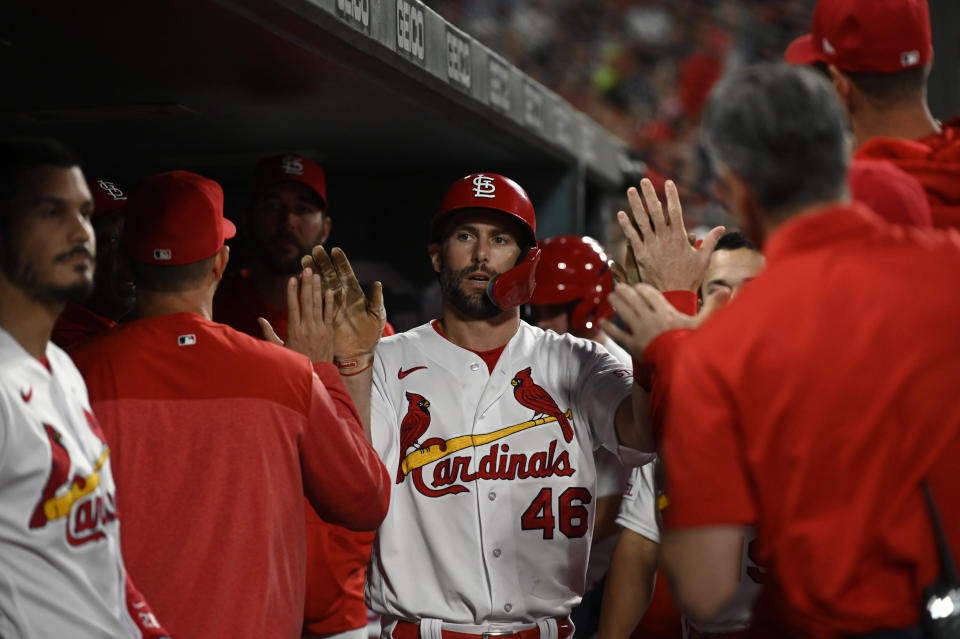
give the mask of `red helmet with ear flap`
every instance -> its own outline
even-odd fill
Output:
[[[537,287],[529,302],[534,305],[550,305],[576,302],[570,317],[571,330],[576,335],[585,337],[597,329],[597,320],[611,318],[615,314],[607,299],[612,289],[613,277],[606,253],[593,238],[571,235],[547,238],[540,243],[541,259],[537,271]]]
[[[487,292],[492,302],[502,309],[509,310],[527,302],[534,289],[536,268],[540,257],[540,251],[536,245],[536,220],[534,208],[526,191],[514,181],[502,175],[494,173],[474,173],[457,180],[448,190],[444,197],[439,210],[431,222],[430,242],[440,242],[447,224],[455,212],[470,209],[486,209],[500,212],[509,216],[519,223],[523,236],[519,238],[522,245],[527,247],[514,267],[500,274],[490,282]]]

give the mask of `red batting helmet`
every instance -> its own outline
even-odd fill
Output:
[[[431,226],[431,242],[440,241],[446,223],[450,218],[450,214],[458,210],[480,208],[503,212],[515,218],[529,234],[525,238],[532,247],[536,242],[536,221],[534,208],[526,191],[514,181],[504,176],[493,173],[474,173],[457,180],[446,192],[438,212],[434,217]]]
[[[529,250],[524,252],[516,265],[491,280],[487,292],[488,296],[495,305],[504,310],[515,308],[527,302],[535,286],[535,275],[541,252],[536,246],[536,220],[533,206],[528,195],[520,185],[505,176],[493,173],[474,173],[461,178],[450,187],[444,197],[439,210],[432,220],[430,232],[431,242],[439,242],[445,227],[454,212],[469,209],[488,209],[506,214],[519,222],[524,234],[521,243],[530,246]]]
[[[570,321],[572,332],[585,337],[597,327],[596,322],[613,316],[614,312],[606,299],[612,289],[613,279],[607,256],[601,246],[593,238],[569,235],[545,239],[539,244],[542,255],[537,271],[537,286],[530,300],[532,305],[548,305],[578,302],[571,313]]]

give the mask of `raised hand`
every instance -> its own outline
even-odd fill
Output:
[[[308,356],[314,362],[332,362],[334,353],[334,291],[330,290],[324,291],[321,277],[310,268],[305,268],[300,276],[300,290],[299,299],[297,292],[298,286],[296,277],[291,277],[288,282],[287,293],[288,319],[287,340],[282,341],[265,318],[257,318],[265,339]]]
[[[695,292],[699,287],[706,269],[710,256],[725,227],[716,227],[709,232],[698,249],[691,245],[683,222],[681,205],[675,183],[668,179],[665,184],[665,193],[667,205],[666,215],[651,181],[645,177],[641,182],[642,197],[634,186],[627,190],[632,216],[623,211],[618,212],[618,221],[628,241],[629,248],[626,263],[618,276],[623,282],[631,285],[642,281],[661,291],[676,290],[687,290]]]
[[[381,283],[375,281],[370,288],[369,297],[363,292],[347,258],[341,249],[333,248],[329,256],[323,247],[319,245],[313,248],[312,256],[305,256],[301,263],[307,268],[317,268],[325,290],[332,293],[335,310],[333,318],[334,337],[333,342],[334,359],[343,374],[348,374],[365,369],[372,362],[374,350],[382,333],[386,319]]]
[[[729,298],[729,293],[725,291],[711,295],[697,316],[689,316],[675,309],[658,290],[647,284],[632,286],[618,283],[609,297],[609,301],[627,329],[622,329],[609,320],[601,320],[601,327],[611,337],[625,348],[638,361],[642,360],[645,349],[657,336],[669,330],[685,328],[694,330],[714,312],[725,304]]]

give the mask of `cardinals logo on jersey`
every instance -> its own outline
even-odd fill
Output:
[[[431,424],[430,403],[423,395],[406,391],[407,410],[400,424],[400,455],[396,483],[401,484],[406,476],[410,474],[415,490],[428,497],[436,497],[467,492],[467,485],[478,479],[495,479],[508,480],[572,475],[575,471],[570,462],[569,452],[558,446],[559,440],[555,439],[546,444],[543,450],[512,452],[508,443],[494,443],[507,437],[544,424],[558,422],[568,444],[573,439],[572,412],[559,410],[555,401],[541,388],[532,382],[529,368],[518,372],[512,383],[516,396],[522,405],[535,411],[532,419],[493,430],[489,432],[455,436],[447,439],[433,437],[420,441]],[[455,455],[458,451],[486,446],[490,448],[474,463],[473,456]],[[432,482],[423,478],[423,469],[428,466],[433,466]]]
[[[424,434],[429,427],[431,418],[429,411],[430,402],[424,396],[406,391],[406,398],[408,402],[408,410],[401,423],[400,432],[400,453],[401,461],[398,469],[396,483],[401,483],[405,475],[403,467],[404,454],[412,446],[420,451],[421,447],[418,441]]]
[[[67,517],[66,536],[69,544],[76,546],[104,538],[103,526],[117,518],[114,494],[105,491],[102,495],[92,495],[101,484],[100,470],[109,456],[109,449],[104,444],[102,453],[95,463],[93,472],[85,476],[75,474],[71,476],[72,462],[69,451],[64,444],[62,434],[49,424],[42,424],[51,448],[51,470],[29,522],[30,529],[42,529],[50,522]],[[102,432],[94,416],[85,410],[88,423],[92,432],[103,442]]]
[[[561,429],[564,439],[568,444],[572,441],[574,432],[564,411],[560,410],[555,400],[541,387],[536,384],[532,379],[531,367],[527,367],[515,374],[511,383],[514,388],[514,395],[518,403],[534,411],[533,417],[541,415],[555,418]]]

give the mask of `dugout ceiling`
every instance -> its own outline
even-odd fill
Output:
[[[584,226],[585,195],[590,189],[619,187],[624,145],[557,96],[448,23],[416,0],[107,0],[96,2],[10,2],[0,26],[0,71],[5,82],[0,103],[0,134],[53,134],[81,149],[88,167],[131,181],[151,172],[179,167],[206,173],[227,184],[245,181],[258,157],[296,149],[326,164],[332,182],[356,186],[377,177],[389,180],[400,195],[416,191],[415,175],[429,175],[434,189],[471,170],[510,170],[526,179],[545,222],[561,231]]]

